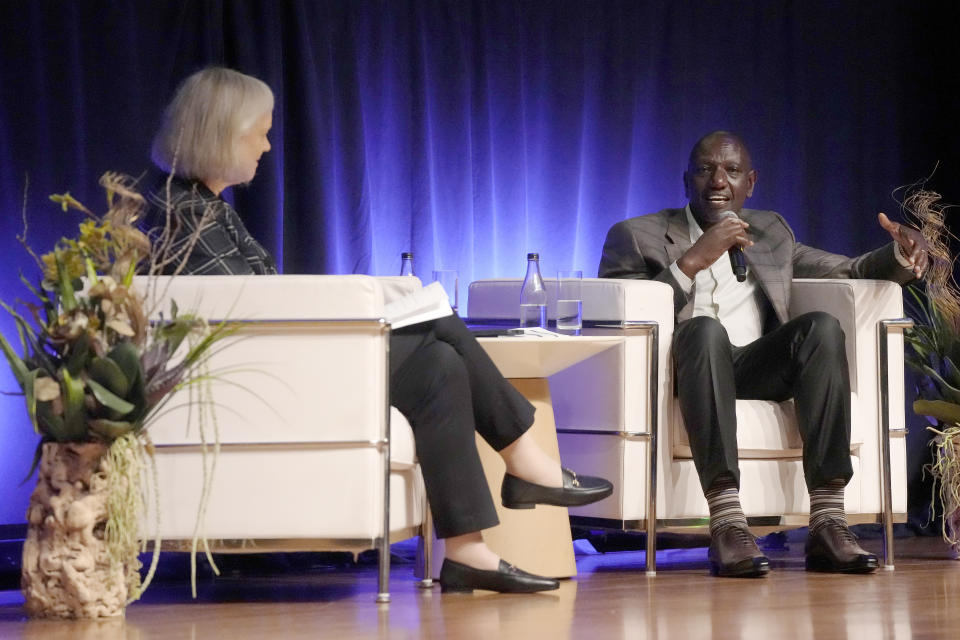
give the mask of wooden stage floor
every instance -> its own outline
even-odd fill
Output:
[[[960,562],[952,559],[942,540],[931,538],[898,538],[896,570],[861,576],[810,574],[803,571],[802,542],[791,542],[788,550],[770,552],[775,569],[767,578],[755,580],[718,579],[707,576],[704,548],[659,551],[657,560],[664,566],[654,578],[643,574],[643,553],[635,551],[577,556],[579,577],[564,582],[558,592],[524,595],[476,594],[440,596],[439,587],[424,592],[414,586],[411,563],[393,564],[390,605],[375,605],[376,565],[352,565],[346,568],[282,566],[246,561],[229,567],[219,579],[202,578],[199,601],[191,601],[187,579],[176,570],[152,586],[142,601],[130,606],[125,619],[102,622],[26,621],[19,592],[0,590],[0,638],[108,640],[246,638],[474,638],[488,640],[500,638],[680,638],[841,638],[850,640],[960,638]],[[864,545],[878,552],[879,541],[867,540]]]

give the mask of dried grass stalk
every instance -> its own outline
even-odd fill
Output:
[[[914,221],[928,244],[929,265],[924,278],[928,298],[935,301],[937,308],[947,323],[956,333],[960,333],[960,294],[953,273],[954,260],[950,250],[950,239],[957,239],[949,230],[945,221],[950,206],[941,204],[941,196],[936,192],[919,187],[909,189],[901,205],[905,217]]]

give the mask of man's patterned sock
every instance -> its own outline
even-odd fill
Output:
[[[715,480],[709,489],[705,492],[710,514],[710,531],[713,536],[722,529],[732,525],[747,528],[747,522],[739,500],[739,495],[735,480],[732,476],[725,474]]]
[[[841,479],[834,479],[810,492],[810,507],[809,532],[812,536],[827,520],[836,520],[846,525],[844,505],[844,489],[846,482]]]

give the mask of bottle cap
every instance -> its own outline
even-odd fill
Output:
[[[539,260],[539,254],[537,253],[528,253],[527,255],[527,259],[530,260]]]
[[[412,252],[403,252],[401,256],[403,260],[404,259],[411,259],[414,257],[413,256]]]

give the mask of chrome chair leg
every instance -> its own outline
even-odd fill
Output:
[[[881,320],[877,325],[878,351],[880,414],[880,441],[881,449],[880,470],[882,509],[883,569],[894,570],[894,549],[893,518],[889,410],[888,333],[891,328],[905,329],[913,326],[913,321],[908,318]]]
[[[433,526],[432,515],[428,501],[424,498],[424,505],[425,511],[423,524],[421,525],[420,540],[418,544],[418,548],[420,557],[419,579],[417,583],[417,587],[423,589],[430,589],[435,584],[432,577],[433,569]]]

